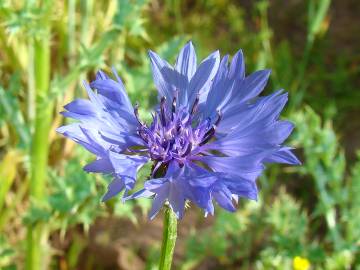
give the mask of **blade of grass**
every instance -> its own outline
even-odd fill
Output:
[[[299,65],[298,74],[296,79],[292,88],[296,93],[291,100],[289,107],[292,108],[296,108],[301,102],[305,94],[306,83],[304,79],[306,70],[310,57],[311,51],[313,47],[316,36],[320,34],[322,29],[322,25],[326,18],[326,16],[330,7],[331,0],[324,0],[318,1],[316,8],[314,0],[309,1],[308,14],[308,27],[307,34],[306,43],[302,59]]]
[[[76,43],[75,33],[76,17],[76,1],[74,0],[68,0],[68,40],[67,38],[68,44],[67,43],[68,48],[69,64],[70,67],[74,65],[75,61],[76,47],[75,49]]]
[[[14,94],[10,91],[5,90],[1,85],[0,87],[0,105],[4,113],[4,119],[6,119],[10,125],[14,127],[18,135],[20,142],[19,144],[20,148],[26,148],[30,145],[29,131],[25,123],[24,118],[21,112],[20,107],[18,100],[14,98]]]
[[[91,32],[91,30],[89,34],[89,28],[90,30],[92,24],[90,23],[92,22],[91,17],[94,5],[94,1],[92,0],[82,0],[80,3],[80,7],[82,16],[81,23],[81,27],[80,42],[86,47],[88,47],[92,38]]]
[[[5,203],[5,199],[7,194],[11,187],[15,178],[18,164],[21,160],[22,156],[18,151],[14,150],[9,150],[3,159],[0,164],[0,213],[2,213],[2,209]]]
[[[18,216],[18,211],[16,211],[16,207],[19,206],[22,202],[28,190],[29,182],[26,178],[23,182],[17,189],[14,197],[6,208],[1,211],[0,218],[0,231],[2,231],[5,225],[10,224],[7,222],[15,216]]]

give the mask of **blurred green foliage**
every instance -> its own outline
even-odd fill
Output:
[[[104,204],[99,202],[110,179],[85,173],[81,169],[92,157],[82,149],[55,134],[55,129],[65,121],[57,112],[75,96],[84,96],[80,81],[93,79],[95,70],[116,68],[123,79],[132,102],[140,102],[141,116],[148,120],[156,98],[147,53],[148,48],[156,51],[172,63],[180,47],[189,39],[193,40],[200,58],[216,49],[232,54],[241,47],[245,51],[247,73],[264,67],[272,69],[271,81],[265,92],[283,88],[290,92],[290,100],[285,113],[297,126],[288,144],[295,146],[304,165],[298,167],[270,166],[259,182],[261,194],[258,202],[239,201],[238,211],[231,214],[217,208],[215,218],[204,218],[195,207],[190,207],[179,227],[180,233],[175,259],[175,269],[298,269],[295,258],[309,262],[311,269],[360,269],[360,163],[358,119],[360,100],[359,84],[360,56],[354,53],[356,48],[348,53],[343,52],[333,33],[332,10],[339,8],[341,1],[319,0],[297,1],[237,1],[225,0],[193,1],[108,0],[26,1],[0,0],[0,269],[23,269],[30,256],[41,260],[41,266],[26,264],[27,269],[148,269],[157,269],[161,230],[157,220],[145,222],[151,201],[144,199],[122,203],[119,196]],[[40,188],[30,174],[41,170],[45,176]],[[139,183],[148,177],[150,168],[146,167],[139,173]],[[49,126],[43,127],[41,119],[50,119]],[[34,163],[35,159],[45,160],[45,166]],[[34,196],[33,190],[40,190],[41,196]],[[348,0],[349,6],[353,1],[356,18],[356,1]],[[48,78],[42,74],[49,69]],[[40,94],[39,85],[45,89]],[[351,38],[357,33],[348,33]]]

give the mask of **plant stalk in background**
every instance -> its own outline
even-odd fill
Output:
[[[47,100],[49,91],[50,69],[50,28],[48,24],[44,24],[45,29],[41,36],[35,38],[34,45],[34,66],[35,78],[36,100],[36,105],[35,124],[31,150],[30,187],[30,196],[33,204],[44,200],[47,174],[48,157],[49,147],[48,139],[52,118],[52,103]],[[44,228],[40,224],[28,225],[27,246],[27,250],[26,265],[27,269],[41,269],[44,264],[43,250],[46,243],[46,237]]]

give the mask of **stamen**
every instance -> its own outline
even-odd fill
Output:
[[[216,126],[217,125],[213,125],[206,133],[204,136],[204,138],[200,144],[199,145],[201,146],[208,142],[213,136],[215,134]]]
[[[140,128],[139,128],[137,132],[140,137],[147,143],[149,142],[148,137],[145,135],[147,135],[144,129]]]
[[[166,121],[165,110],[165,106],[166,98],[164,95],[161,99],[160,104],[160,118],[162,125],[162,126],[166,126]]]
[[[139,113],[138,108],[139,110],[139,106],[138,102],[136,102],[134,108],[134,114],[137,120],[141,126],[145,126],[145,124],[141,121],[139,117]]]
[[[208,142],[212,137],[215,133],[215,131],[222,118],[222,114],[220,110],[218,110],[217,113],[217,119],[210,129],[205,133],[204,138],[200,144],[199,144],[200,146]]]
[[[176,97],[176,95],[173,99],[172,104],[172,113],[174,114],[176,110],[176,104],[177,106],[176,100],[177,102]]]
[[[206,120],[207,126],[207,128],[209,128],[211,123],[211,119],[209,116]]]
[[[195,114],[198,108],[199,100],[199,93],[198,93],[195,100],[191,110],[191,115],[194,115],[194,112]]]
[[[156,165],[155,165],[151,175],[152,178],[154,178],[157,171],[160,167],[162,164],[162,162],[157,162]]]
[[[222,114],[220,110],[217,110],[217,117],[218,117],[215,123],[214,122],[215,127],[216,125],[217,127],[220,122],[222,118]]]
[[[176,96],[174,96],[172,103],[172,108],[171,117],[171,121],[175,120],[174,119],[174,115],[176,110],[176,106],[177,104],[176,103],[177,99],[176,101]]]
[[[190,142],[187,147],[186,151],[181,155],[181,157],[185,157],[186,156],[191,152],[192,148],[192,143]]]
[[[222,118],[222,114],[220,110],[217,110],[217,119],[210,129],[205,133],[204,138],[200,144],[199,145],[201,146],[208,142],[213,136],[215,133],[215,131]]]

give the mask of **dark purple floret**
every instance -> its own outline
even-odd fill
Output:
[[[76,119],[78,122],[58,128],[59,132],[80,144],[98,157],[94,161],[84,167],[85,171],[112,175],[113,179],[103,200],[107,200],[124,190],[124,198],[152,197],[154,203],[149,215],[152,219],[161,208],[166,201],[180,219],[183,215],[185,202],[190,200],[204,210],[206,215],[214,213],[213,201],[228,211],[235,211],[235,204],[241,196],[256,201],[258,192],[255,181],[263,171],[266,163],[276,163],[299,164],[298,160],[292,153],[290,148],[282,144],[292,132],[293,126],[289,121],[278,120],[281,112],[287,101],[287,94],[278,91],[268,96],[259,97],[265,86],[270,74],[270,70],[260,70],[246,77],[242,51],[236,52],[229,66],[227,56],[221,59],[217,50],[198,65],[193,45],[189,41],[181,51],[174,67],[169,64],[153,52],[149,52],[154,81],[159,93],[159,105],[150,124],[142,123],[138,111],[138,104],[132,107],[120,77],[114,72],[115,81],[101,71],[97,73],[96,80],[85,86],[90,100],[78,99],[65,106],[64,116]],[[128,196],[127,192],[134,188],[138,170],[147,162],[153,162],[151,179],[144,183],[144,188]]]
[[[205,121],[197,121],[194,116],[198,102],[198,98],[195,100],[190,114],[184,107],[176,108],[176,97],[173,98],[172,109],[169,111],[165,104],[166,98],[162,96],[160,103],[160,108],[153,117],[153,121],[149,127],[142,123],[138,118],[140,125],[137,132],[140,137],[144,142],[148,151],[150,158],[157,163],[157,168],[162,165],[166,165],[171,161],[176,161],[181,168],[186,162],[191,161],[192,156],[201,153],[203,149],[202,145],[209,141],[214,135],[215,125],[211,125],[210,119],[206,119]],[[137,109],[135,107],[135,114],[138,119]],[[215,123],[219,122],[220,118],[219,116]]]

